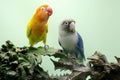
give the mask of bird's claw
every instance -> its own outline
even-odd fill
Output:
[[[49,49],[49,45],[44,45],[44,49],[46,50]]]

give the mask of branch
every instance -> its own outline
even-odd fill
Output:
[[[88,62],[86,65],[78,63],[78,62],[75,58],[71,58],[66,55],[63,50],[61,50],[55,51],[58,49],[50,48],[46,51],[43,47],[36,48],[24,47],[17,47],[10,41],[6,41],[6,43],[2,45],[1,49],[0,50],[0,80],[86,80],[86,79],[89,75],[90,79],[88,80],[120,80],[120,58],[115,56],[115,58],[117,62],[109,62],[104,54],[101,53],[96,51],[93,55],[87,58]],[[46,55],[51,57],[60,58],[59,61],[58,61],[51,59],[55,66],[55,69],[66,70],[70,70],[71,72],[70,74],[66,74],[58,76],[59,75],[54,76],[50,76],[47,72],[46,73],[40,65],[42,61],[41,55]]]

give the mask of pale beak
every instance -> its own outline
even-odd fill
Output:
[[[70,24],[69,30],[70,28],[70,31],[74,32],[75,30],[75,24],[76,23],[72,22]]]

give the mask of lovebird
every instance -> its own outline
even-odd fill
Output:
[[[84,47],[82,38],[79,33],[75,30],[75,21],[72,19],[66,19],[64,20],[63,20],[59,27],[59,34],[58,41],[60,45],[63,49],[66,54],[69,55],[71,56],[69,57],[75,58],[79,63],[83,63],[83,62],[85,59],[84,51]]]
[[[42,5],[37,8],[35,13],[29,22],[27,26],[27,30],[26,33],[27,37],[29,40],[30,47],[32,47],[39,42],[41,42],[41,40],[44,44],[45,49],[47,45],[46,44],[47,35],[48,29],[48,20],[50,16],[51,16],[53,12],[52,8],[48,5],[46,4],[44,4]]]

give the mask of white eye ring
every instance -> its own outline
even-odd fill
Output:
[[[45,11],[45,8],[43,7],[41,7],[41,11]]]
[[[68,22],[63,23],[66,25],[68,25]]]

